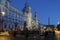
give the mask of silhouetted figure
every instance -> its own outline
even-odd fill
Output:
[[[25,20],[24,22],[24,28],[25,40],[27,40],[27,39],[29,35],[27,27],[26,29],[27,24]]]
[[[55,36],[55,31],[53,29],[53,36]]]
[[[48,33],[48,31],[45,32],[45,37],[47,37]]]
[[[16,37],[16,33],[17,35],[16,31],[14,31],[13,36]]]
[[[29,35],[27,27],[25,30],[25,36],[26,40],[27,40]]]

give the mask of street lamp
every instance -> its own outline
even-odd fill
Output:
[[[2,16],[2,32],[3,30],[3,20],[4,22],[3,17],[5,16],[5,12],[1,12]]]
[[[5,14],[5,12],[1,12],[2,14],[3,17]]]

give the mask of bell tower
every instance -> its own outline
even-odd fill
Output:
[[[27,23],[26,27],[29,31],[30,30],[32,29],[31,23],[32,25],[32,17],[31,8],[28,3],[27,1],[25,4],[25,6],[23,10],[24,20],[25,22],[26,20],[26,25]]]
[[[35,12],[34,21],[35,21],[34,25],[35,23],[34,29],[37,29],[38,31],[38,23],[37,12]]]

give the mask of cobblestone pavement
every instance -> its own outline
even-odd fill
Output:
[[[16,37],[12,36],[2,36],[1,34],[0,39],[1,40],[56,40],[55,36],[56,38],[56,36],[52,35],[50,32],[50,34],[46,36],[37,34],[31,34],[27,37],[26,37],[23,35],[17,35]]]
[[[4,35],[0,35],[0,40],[60,40],[60,32],[59,31],[55,31],[55,34],[49,33],[47,34],[49,35],[41,35],[41,33],[39,34],[28,34],[27,38],[26,35],[19,35],[19,34],[15,36],[9,35],[10,36]],[[45,33],[44,32],[44,34],[45,34]]]

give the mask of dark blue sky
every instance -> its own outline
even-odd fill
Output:
[[[56,24],[59,20],[60,22],[60,0],[30,0],[29,3],[30,6],[32,10],[32,16],[34,16],[34,12],[37,11],[38,15],[38,19],[40,20],[40,23],[44,24],[48,24],[48,17],[50,17],[50,23],[52,24]],[[24,5],[26,1],[27,0],[12,0],[11,3],[11,4],[20,10],[22,10],[23,9],[25,5]]]

